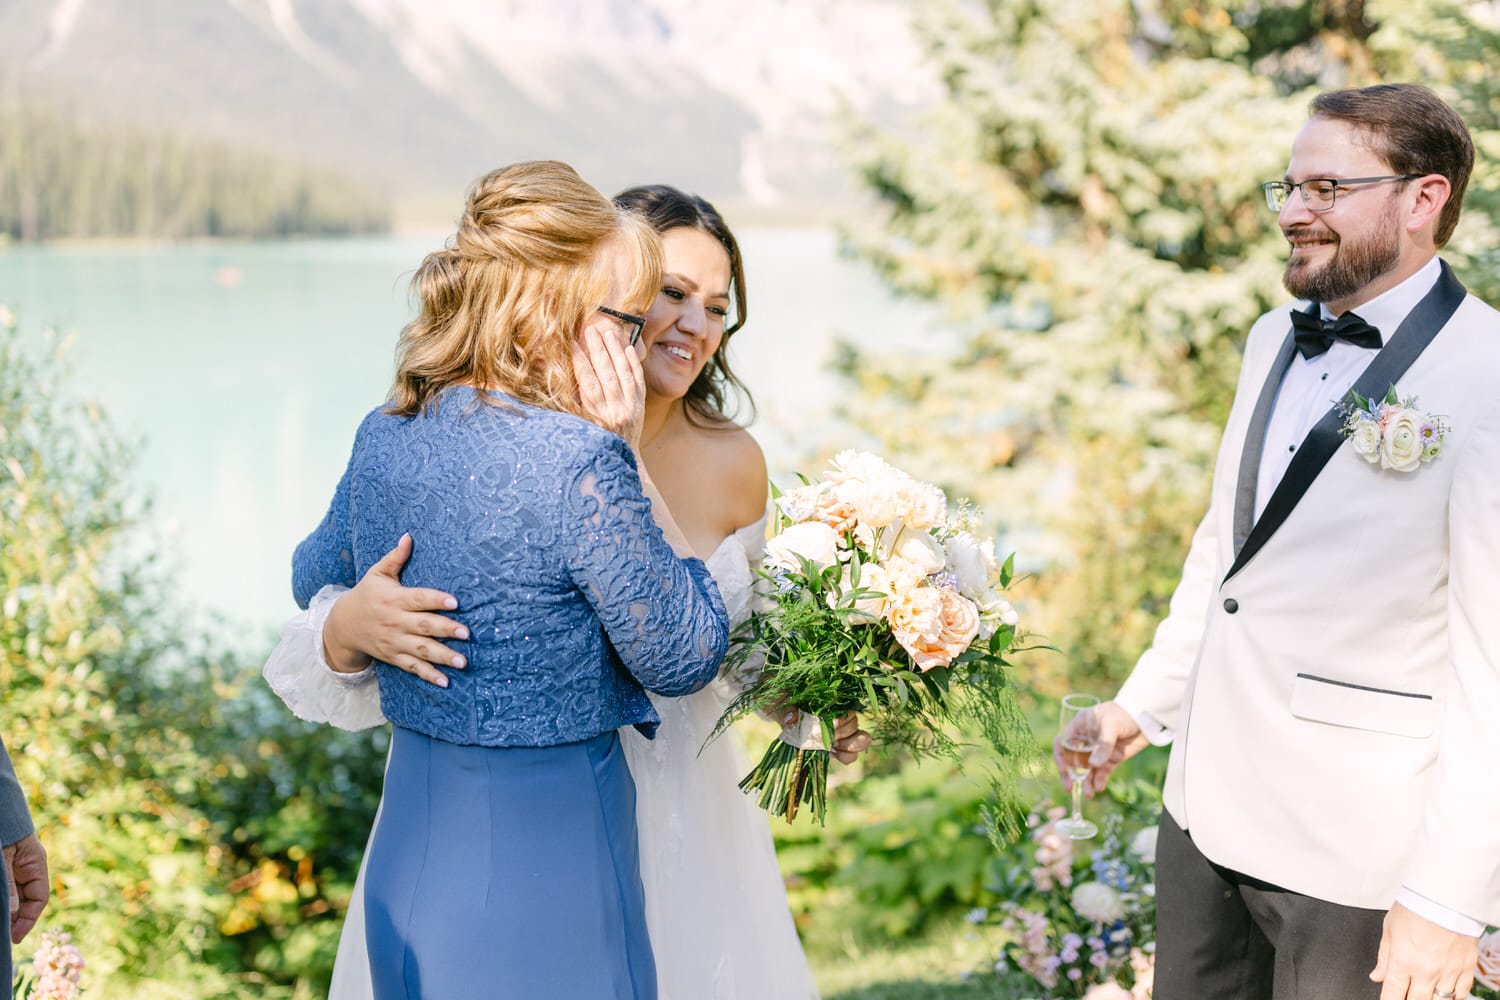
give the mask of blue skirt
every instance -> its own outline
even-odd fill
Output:
[[[369,853],[365,883],[366,935],[376,1000],[542,1000],[656,1000],[657,990],[639,869],[634,786],[615,732],[580,743],[544,748],[493,748],[452,744],[396,727],[385,782],[384,803]]]

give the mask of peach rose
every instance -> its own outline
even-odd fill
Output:
[[[1132,993],[1111,980],[1110,982],[1092,985],[1084,994],[1082,1000],[1133,1000]]]
[[[1491,931],[1480,938],[1478,944],[1478,958],[1475,974],[1475,982],[1491,989],[1500,989],[1500,931]]]
[[[977,636],[980,626],[978,608],[974,602],[956,592],[940,588],[942,603],[940,638],[950,652],[949,661],[963,652]]]

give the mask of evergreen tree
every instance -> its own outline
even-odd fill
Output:
[[[849,414],[898,463],[975,496],[1037,576],[1022,596],[1034,605],[1028,618],[1067,654],[1034,660],[1043,688],[1075,684],[1106,689],[1126,674],[1166,610],[1191,533],[1204,510],[1218,434],[1233,394],[1243,337],[1258,314],[1287,297],[1278,284],[1286,248],[1258,185],[1281,176],[1310,96],[1319,90],[1370,83],[1385,69],[1410,71],[1417,57],[1441,68],[1446,90],[1469,114],[1482,148],[1497,137],[1488,96],[1494,39],[1450,28],[1456,7],[1264,0],[1211,4],[1182,0],[944,0],[923,6],[920,32],[948,98],[915,130],[862,133],[853,158],[879,210],[846,233],[851,244],[896,290],[946,302],[965,339],[957,357],[876,358],[847,349],[841,367],[859,389],[860,409]],[[1494,212],[1489,174],[1478,178],[1472,209]],[[1471,264],[1461,272],[1473,283],[1488,276]],[[1484,227],[1470,218],[1460,228],[1465,238]],[[1455,50],[1452,35],[1461,35],[1474,54]]]

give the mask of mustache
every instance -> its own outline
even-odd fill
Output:
[[[1323,227],[1304,223],[1294,224],[1294,225],[1282,228],[1283,235],[1290,243],[1300,239],[1337,240],[1338,238],[1333,232]]]

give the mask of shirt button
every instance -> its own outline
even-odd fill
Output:
[[[1330,375],[1326,372],[1321,375],[1321,380],[1327,380],[1329,376]]]
[[[1223,607],[1227,614],[1235,614],[1239,608],[1238,602],[1232,598],[1227,598],[1223,603]]]
[[[1296,445],[1290,445],[1288,449],[1289,453],[1294,453],[1296,449]]]

